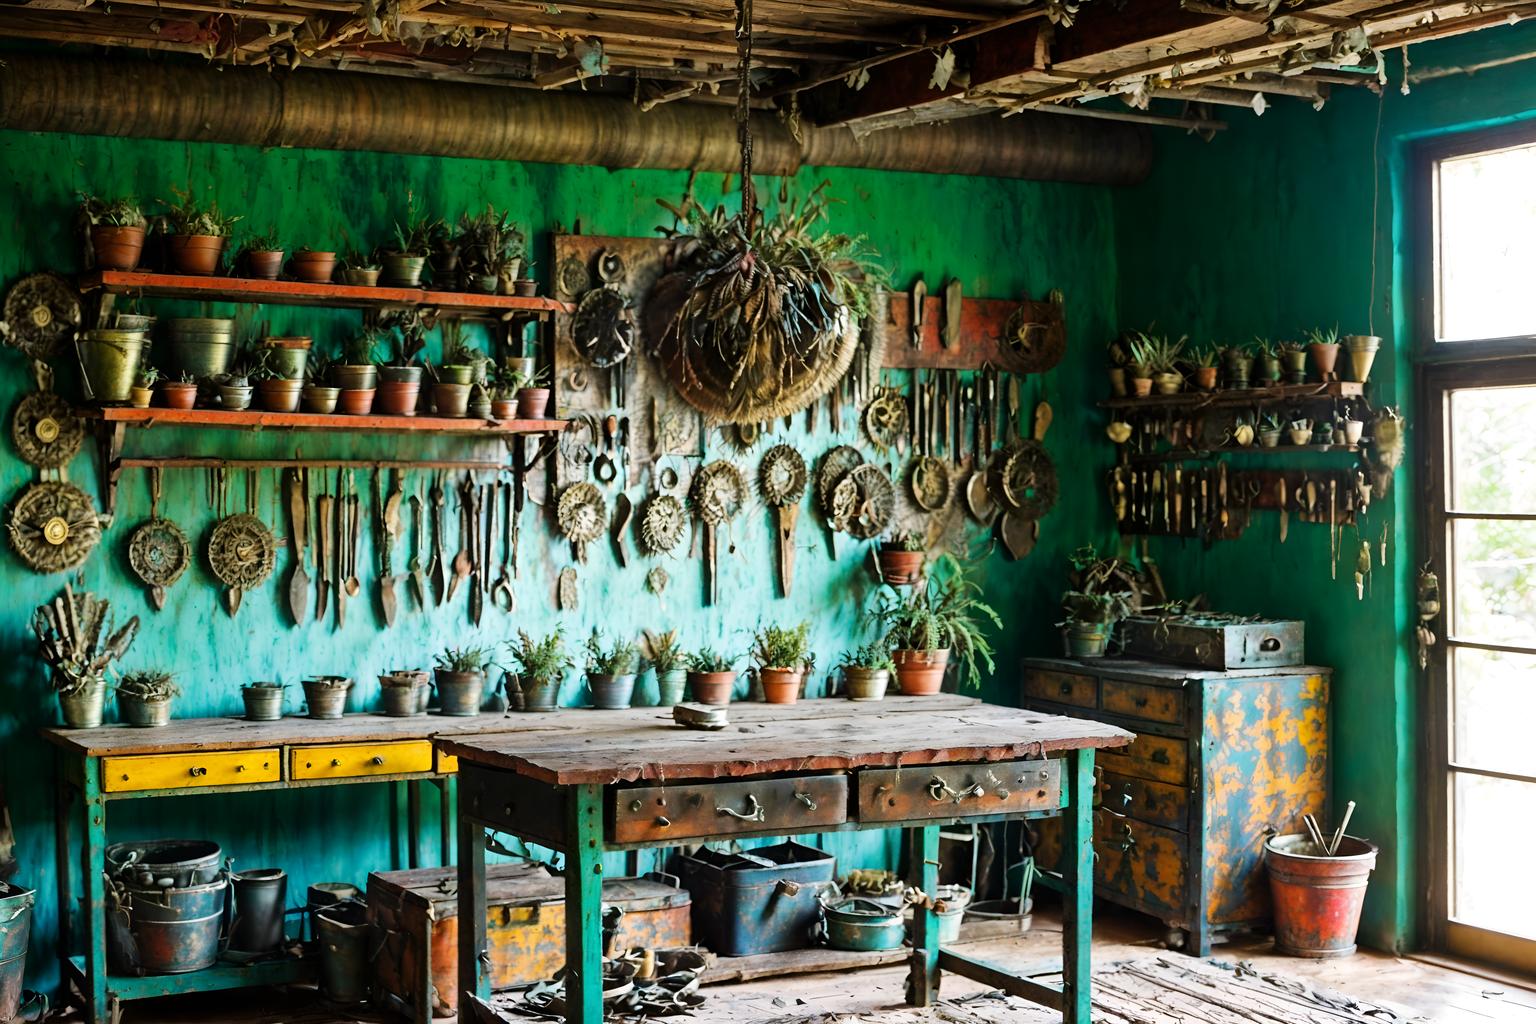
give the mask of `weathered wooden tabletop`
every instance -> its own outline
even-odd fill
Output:
[[[599,784],[640,780],[712,779],[784,772],[1004,760],[1086,748],[1118,747],[1129,742],[1134,735],[1112,725],[992,705],[951,695],[924,698],[889,698],[875,705],[832,698],[802,701],[793,705],[731,704],[729,728],[715,732],[684,729],[657,708],[610,713],[628,718],[596,729],[598,713],[561,713],[560,728],[473,735],[438,736],[439,747],[465,762],[499,768],[554,785]]]

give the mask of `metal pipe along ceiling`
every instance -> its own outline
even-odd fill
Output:
[[[302,70],[285,74],[261,70],[11,52],[0,64],[0,127],[23,130],[285,147],[357,150],[632,168],[734,170],[740,165],[731,110],[722,106],[676,102],[643,112],[626,99],[566,92],[457,84],[356,73]],[[847,128],[804,128],[799,142],[771,115],[754,119],[754,167],[762,174],[790,175],[805,164],[1120,185],[1139,183],[1150,170],[1152,143],[1141,126],[1025,114],[1005,120],[983,115],[938,125],[886,129],[858,140]]]

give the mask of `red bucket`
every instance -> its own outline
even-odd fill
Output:
[[[1342,838],[1335,856],[1329,857],[1306,835],[1294,834],[1273,837],[1264,848],[1272,893],[1276,952],[1288,955],[1317,959],[1349,956],[1356,951],[1356,937],[1368,880],[1378,852],[1374,844],[1348,835]]]

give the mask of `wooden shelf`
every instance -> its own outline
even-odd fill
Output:
[[[1130,452],[1128,456],[1130,462],[1137,463],[1170,462],[1208,460],[1223,455],[1251,456],[1258,455],[1281,455],[1289,453],[1308,452],[1317,453],[1330,452],[1355,454],[1367,447],[1364,443],[1356,445],[1338,444],[1323,445],[1319,444],[1298,445],[1284,444],[1273,447],[1265,447],[1257,444],[1245,447],[1224,447],[1205,449],[1193,449],[1185,448],[1143,453]]]
[[[187,427],[191,426],[231,429],[281,429],[366,432],[428,433],[483,436],[507,436],[554,433],[565,429],[566,421],[554,419],[519,420],[487,420],[417,416],[316,414],[306,413],[277,413],[255,410],[232,411],[215,409],[178,410],[163,408],[106,407],[79,411],[82,417],[106,423],[148,428],[158,425]]]
[[[1235,390],[1221,390],[1210,392],[1182,392],[1172,395],[1151,395],[1144,397],[1116,397],[1099,401],[1099,407],[1109,409],[1194,411],[1205,408],[1220,408],[1262,406],[1310,401],[1363,398],[1364,384],[1358,382],[1330,381],[1303,384]]]
[[[108,294],[261,304],[374,309],[409,307],[433,309],[442,314],[500,319],[546,319],[556,312],[571,312],[574,307],[553,299],[439,291],[422,288],[374,287],[241,278],[113,271],[93,271],[79,278],[81,292],[102,291]]]

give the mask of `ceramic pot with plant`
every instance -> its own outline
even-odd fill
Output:
[[[549,415],[549,408],[552,391],[548,384],[548,375],[546,371],[519,369],[514,372],[512,384],[516,389],[517,407],[517,419],[546,419]]]
[[[174,272],[203,276],[215,274],[219,269],[233,224],[240,219],[222,214],[216,203],[210,202],[206,208],[195,202],[190,192],[173,189],[180,202],[167,208],[166,221],[168,233],[166,243],[171,266]]]
[[[286,685],[273,681],[257,681],[241,687],[242,698],[245,708],[245,718],[249,721],[277,721],[282,719]]]
[[[593,708],[615,710],[631,707],[636,678],[641,665],[639,649],[635,642],[619,640],[610,645],[605,645],[600,631],[595,627],[585,642],[587,683]]]
[[[429,231],[428,266],[430,270],[432,286],[437,290],[454,291],[461,290],[463,261],[461,247],[462,237],[454,233],[449,225],[441,221],[434,221]]]
[[[519,277],[512,282],[512,292],[516,297],[525,298],[535,298],[538,293],[538,283],[533,277]]]
[[[305,377],[313,342],[308,336],[280,336],[264,338],[261,343],[261,357],[267,367],[280,377],[287,379],[301,379]]]
[[[290,269],[296,279],[304,283],[326,284],[330,283],[337,263],[337,254],[333,251],[317,251],[306,248],[301,248],[293,253],[289,263]]]
[[[377,393],[377,388],[342,388],[339,392],[336,411],[343,415],[365,416],[371,413]]]
[[[137,268],[142,255],[147,227],[147,220],[137,202],[129,198],[102,200],[92,196],[83,196],[81,213],[88,226],[92,265],[102,270],[132,271]]]
[[[561,685],[566,673],[575,663],[565,649],[563,630],[559,628],[536,641],[523,630],[518,631],[517,639],[506,643],[518,668],[515,680],[515,692],[509,687],[508,700],[515,709],[527,712],[549,712],[558,710]]]
[[[895,664],[888,646],[881,641],[874,641],[844,653],[839,666],[846,697],[851,700],[864,702],[881,700],[886,693]]]
[[[58,697],[66,728],[94,728],[101,725],[106,687],[106,676],[113,662],[122,659],[136,636],[140,620],[135,616],[117,630],[108,602],[87,591],[76,591],[66,583],[63,594],[37,608],[30,623],[38,642],[39,654],[51,670],[51,686]]]
[[[876,554],[877,563],[881,580],[892,587],[907,586],[918,582],[922,578],[926,555],[926,546],[923,536],[917,531],[896,533],[879,545]]]
[[[493,415],[490,391],[485,384],[476,383],[471,385],[466,404],[466,416],[474,419],[491,420]]]
[[[1359,445],[1363,436],[1364,424],[1362,420],[1353,417],[1344,419],[1341,423],[1340,430],[1345,444],[1353,447]]]
[[[148,408],[151,404],[153,397],[155,384],[159,379],[159,372],[154,366],[144,366],[139,369],[130,392],[130,402],[134,408]]]
[[[1255,359],[1253,367],[1253,380],[1256,387],[1273,387],[1282,380],[1282,368],[1278,347],[1265,338],[1256,338],[1251,347]]]
[[[1288,385],[1298,385],[1306,382],[1307,350],[1302,344],[1290,341],[1281,341],[1277,347],[1277,354],[1281,364],[1283,382]]]
[[[130,726],[142,728],[165,726],[170,721],[173,697],[181,695],[170,672],[161,670],[145,670],[125,674],[116,688],[118,707],[124,721]]]
[[[1297,446],[1305,446],[1311,443],[1313,434],[1312,420],[1305,418],[1290,421],[1288,429],[1288,435],[1291,444]]]
[[[445,346],[442,364],[435,368],[434,376],[438,382],[446,383],[471,384],[484,378],[483,368],[488,357],[471,346],[462,342],[454,342]]]
[[[887,597],[873,612],[873,619],[892,648],[896,677],[903,695],[931,695],[939,692],[952,654],[957,666],[957,674],[962,684],[976,689],[981,683],[981,663],[990,671],[994,668],[992,644],[985,631],[987,624],[999,629],[1003,626],[996,612],[980,598],[981,589],[952,555],[940,555],[924,586],[914,588],[908,597]]]
[[[380,709],[386,717],[414,717],[424,712],[419,697],[419,691],[424,684],[415,673],[408,672],[391,672],[380,675]]]
[[[326,720],[339,719],[343,717],[348,694],[354,683],[348,678],[336,676],[321,676],[308,678],[302,681],[308,718]]]
[[[1329,329],[1311,329],[1306,332],[1308,351],[1319,381],[1337,380],[1336,366],[1339,352],[1338,331],[1336,326]]]
[[[1064,626],[1068,655],[1076,659],[1104,657],[1115,625],[1132,611],[1135,596],[1127,592],[1068,591],[1063,595],[1062,602],[1065,615]]]
[[[302,409],[307,413],[326,415],[334,413],[339,399],[340,389],[327,383],[330,372],[330,362],[324,356],[313,353],[306,366],[306,375],[301,392]]]
[[[1349,359],[1351,380],[1361,383],[1366,383],[1381,343],[1381,337],[1366,335],[1347,335],[1342,339],[1345,352]]]
[[[1315,424],[1312,439],[1313,443],[1322,447],[1331,447],[1334,443],[1334,427],[1332,421],[1324,419]]]
[[[712,705],[730,704],[737,679],[736,658],[721,654],[709,647],[704,647],[691,655],[688,661],[687,684],[695,702]]]
[[[502,287],[503,280],[509,282],[519,276],[525,255],[525,233],[507,214],[488,204],[480,214],[461,216],[458,238],[463,260],[461,275],[474,290],[489,294],[507,290]]]
[[[384,332],[376,328],[368,328],[352,336],[343,344],[341,360],[330,367],[330,383],[343,390],[363,390],[372,391],[377,388],[380,353]]]
[[[286,249],[275,235],[269,234],[246,240],[235,262],[248,278],[262,280],[276,280],[281,272]]]
[[[641,644],[641,654],[654,671],[657,687],[657,702],[659,706],[669,707],[681,702],[684,698],[687,675],[687,657],[682,649],[677,629],[660,633],[644,632]]]
[[[780,704],[794,704],[799,698],[809,666],[813,664],[814,659],[809,650],[810,622],[804,621],[794,627],[784,627],[773,625],[761,628],[756,632],[751,654],[758,667],[757,674],[765,703]]]
[[[482,648],[459,648],[449,647],[436,657],[434,671],[440,713],[449,716],[464,717],[478,715],[483,704],[487,667],[490,662],[489,652]]]
[[[183,372],[178,380],[160,380],[158,391],[161,405],[168,409],[189,410],[195,407],[198,394],[198,383],[191,373]]]
[[[213,378],[219,408],[229,411],[239,411],[248,409],[252,402],[253,388],[249,379],[250,371],[243,367],[237,367],[229,372]]]
[[[1250,388],[1255,355],[1248,347],[1240,344],[1235,344],[1223,350],[1223,363],[1227,388],[1240,390]]]
[[[1272,415],[1266,414],[1260,421],[1257,431],[1258,441],[1263,448],[1274,448],[1278,446],[1283,433],[1280,421]]]
[[[249,375],[254,385],[257,402],[265,412],[290,413],[297,411],[304,386],[303,379],[290,380],[279,375],[264,361]]]
[[[388,287],[419,288],[431,246],[431,238],[436,226],[436,220],[419,213],[412,193],[408,191],[405,223],[396,222],[396,244],[382,253],[382,281]]]
[[[440,381],[433,384],[431,390],[435,415],[446,418],[465,418],[468,414],[468,406],[472,384]]]
[[[380,378],[374,403],[375,411],[383,415],[416,416],[420,399],[422,366],[380,366],[379,371]]]
[[[339,263],[336,275],[341,284],[360,287],[373,287],[378,285],[382,269],[381,262],[375,257],[355,249],[348,251]]]
[[[1221,354],[1219,349],[1213,346],[1196,349],[1190,354],[1195,365],[1194,374],[1195,385],[1200,390],[1208,392],[1213,391],[1217,388],[1219,370],[1218,363]]]

